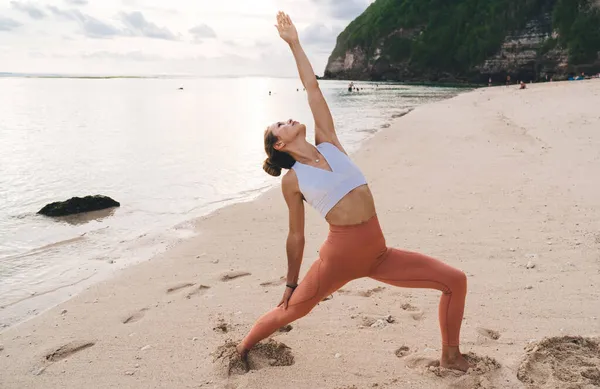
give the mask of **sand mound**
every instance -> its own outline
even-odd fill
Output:
[[[227,340],[223,345],[218,347],[216,351],[212,353],[213,358],[213,362],[218,363],[223,374],[225,376],[244,374],[247,372],[245,364],[239,356],[236,349],[237,343],[231,340]]]
[[[294,357],[289,347],[282,343],[269,338],[269,340],[258,344],[251,349],[248,355],[248,366],[250,370],[256,370],[271,366],[290,366],[294,364]],[[246,366],[239,356],[236,349],[237,342],[228,339],[221,347],[220,345],[213,354],[213,361],[219,365],[224,376],[229,376],[242,374],[246,374]]]
[[[488,373],[498,369],[501,367],[500,363],[493,358],[486,356],[480,356],[471,352],[463,355],[469,363],[473,365],[473,368],[469,369],[467,373],[469,375],[480,375]]]
[[[465,373],[455,370],[447,369],[440,366],[439,360],[419,355],[415,355],[407,359],[407,367],[420,370],[424,372],[432,373],[439,377],[446,377],[468,375],[482,375],[491,372],[500,368],[501,366],[499,362],[492,358],[487,356],[480,356],[471,352],[463,355],[473,367],[471,368]]]
[[[517,378],[532,388],[577,388],[600,387],[600,343],[597,339],[585,338],[577,336],[564,336],[547,338],[538,343],[530,345],[526,348],[526,354],[517,372]]]
[[[290,366],[294,364],[294,357],[291,352],[291,348],[284,344],[271,339],[256,345],[250,352],[249,355],[250,365],[252,369],[259,369],[268,366]]]

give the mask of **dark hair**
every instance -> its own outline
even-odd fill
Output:
[[[276,150],[274,146],[278,141],[277,137],[268,128],[264,135],[264,143],[265,151],[268,157],[263,164],[263,170],[273,176],[281,176],[281,169],[290,169],[296,161],[290,154],[282,151]]]

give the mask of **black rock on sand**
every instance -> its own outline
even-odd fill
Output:
[[[87,196],[82,198],[78,197],[74,197],[66,201],[50,203],[42,208],[38,213],[47,216],[57,217],[58,216],[64,216],[105,209],[115,207],[119,207],[120,203],[107,196],[97,195],[92,196]]]

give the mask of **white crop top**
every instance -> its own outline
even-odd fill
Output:
[[[324,142],[317,146],[318,151],[321,153],[328,163],[332,171],[325,170],[297,162],[292,166],[298,178],[299,188],[307,202],[320,213],[324,217],[347,193],[360,186],[368,183],[360,170],[345,153],[341,151],[333,144]]]

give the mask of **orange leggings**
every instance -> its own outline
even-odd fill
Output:
[[[287,310],[282,307],[277,307],[259,318],[249,333],[242,342],[242,346],[247,350],[282,327],[306,315],[324,298],[337,290],[350,281],[358,278],[369,277],[382,282],[399,287],[436,289],[442,292],[439,308],[439,320],[443,346],[458,346],[467,289],[467,279],[463,272],[447,265],[436,259],[420,254],[386,247],[385,241],[376,215],[367,222],[352,226],[330,226],[330,232],[320,251],[320,258],[314,262],[304,278],[290,298]]]

